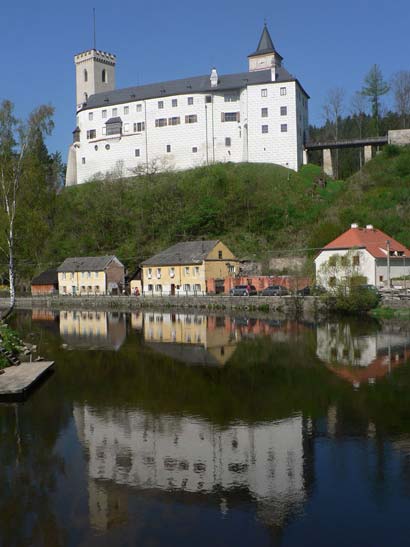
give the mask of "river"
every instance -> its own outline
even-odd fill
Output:
[[[222,546],[408,546],[410,531],[410,325],[393,323],[383,324],[371,320],[306,322],[196,313],[61,311],[35,310],[17,312],[12,323],[27,341],[37,344],[41,355],[56,362],[54,371],[23,404],[0,404],[0,545],[6,547],[35,546]]]

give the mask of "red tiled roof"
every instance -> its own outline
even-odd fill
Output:
[[[403,252],[405,257],[410,257],[410,251],[404,246],[394,239],[378,229],[358,228],[351,228],[345,232],[324,247],[324,249],[340,249],[361,248],[365,248],[370,254],[376,258],[385,258],[387,255],[387,240],[390,240],[390,251],[392,252],[396,251]]]

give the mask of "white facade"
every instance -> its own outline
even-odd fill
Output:
[[[388,279],[388,273],[387,258],[375,258],[370,252],[365,249],[330,249],[322,251],[316,258],[315,263],[317,283],[328,289],[331,284],[329,276],[324,273],[323,268],[331,256],[344,256],[350,253],[352,257],[357,256],[358,263],[355,269],[355,274],[363,276],[367,279],[367,283],[379,287],[385,287]],[[402,257],[390,257],[390,280],[410,275],[410,259],[404,256]],[[335,275],[338,281],[342,280],[345,272],[341,271]]]
[[[256,53],[249,57],[249,73],[220,76],[214,68],[210,76],[192,78],[192,86],[189,79],[137,87],[110,93],[101,90],[101,81],[96,83],[94,96],[87,95],[88,101],[77,112],[77,130],[69,154],[66,185],[80,184],[110,172],[117,176],[128,176],[152,168],[186,169],[216,162],[262,162],[279,164],[297,171],[303,162],[303,144],[308,128],[308,96],[298,82],[281,65],[281,57],[273,51],[268,55]],[[77,76],[77,103],[85,98],[84,63],[93,63],[95,58],[86,51],[85,62],[81,54],[76,56]],[[115,57],[104,53],[107,60],[106,84],[107,90],[114,84]],[[109,120],[120,118],[116,133],[110,135]],[[88,68],[88,81],[94,73],[101,80],[102,64],[94,71]]]

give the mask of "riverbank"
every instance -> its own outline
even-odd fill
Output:
[[[33,297],[17,297],[15,309],[23,309],[42,308],[59,310],[60,309],[85,309],[131,311],[145,308],[158,309],[171,309],[226,310],[230,311],[238,310],[257,311],[290,317],[303,318],[326,314],[326,305],[319,297],[296,297],[292,296],[278,297],[264,297],[260,296],[238,297],[214,295],[216,296],[168,296],[158,297],[142,296],[138,297],[132,296],[93,296],[89,297],[55,296]],[[8,299],[0,297],[0,308],[6,308],[8,304]]]

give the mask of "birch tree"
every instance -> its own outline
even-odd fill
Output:
[[[31,144],[38,134],[49,135],[54,127],[52,119],[53,108],[47,105],[43,105],[33,110],[26,121],[18,120],[14,114],[14,104],[6,99],[0,106],[0,206],[4,216],[5,246],[0,248],[8,262],[9,286],[10,299],[8,308],[3,315],[3,319],[9,315],[14,308],[15,300],[15,239],[19,236],[15,232],[15,226],[19,200],[19,192],[25,173],[25,159]]]

